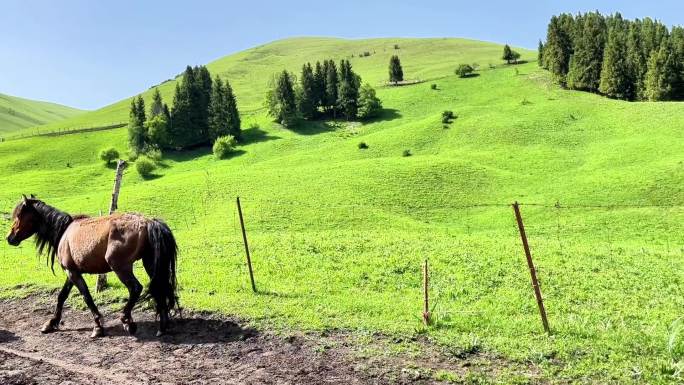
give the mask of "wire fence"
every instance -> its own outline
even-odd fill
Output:
[[[116,122],[93,127],[93,126],[68,127],[52,129],[44,129],[38,128],[23,130],[18,134],[10,134],[0,138],[0,142],[10,141],[38,137],[46,137],[57,136],[81,133],[92,132],[115,129],[123,127],[127,125],[127,122]]]
[[[400,301],[414,301],[417,311],[420,307],[421,264],[425,258],[431,261],[432,311],[440,322],[454,326],[460,323],[456,316],[477,317],[486,314],[495,324],[498,317],[514,317],[516,312],[535,313],[529,275],[511,202],[479,202],[444,204],[391,204],[387,202],[329,202],[313,199],[241,196],[244,220],[255,269],[256,287],[281,297],[305,295],[320,299],[344,294],[355,297],[354,308],[364,308],[364,301],[393,292],[402,293]],[[520,207],[544,299],[548,304],[552,327],[560,314],[564,317],[585,311],[591,302],[577,303],[573,296],[596,290],[615,293],[631,289],[620,280],[656,282],[665,271],[684,271],[684,205],[660,204],[521,202]],[[165,219],[176,234],[180,247],[179,271],[183,287],[189,290],[202,285],[215,287],[218,293],[250,290],[235,192],[210,192],[208,188],[205,193],[185,195],[182,202],[123,200],[119,202],[120,211],[137,211]],[[30,281],[31,273],[44,268],[26,256],[34,254],[32,243],[25,243],[19,248],[11,248],[4,243],[0,246],[1,274],[12,274]],[[93,216],[106,212],[109,197],[105,195],[100,202],[89,202],[87,209],[78,210],[79,202],[70,197],[44,197],[46,202],[59,208],[63,205]],[[17,201],[0,200],[0,211],[8,228],[11,211]],[[486,309],[494,303],[501,315]],[[659,288],[637,286],[646,291]]]

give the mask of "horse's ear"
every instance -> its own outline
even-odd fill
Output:
[[[30,194],[31,199],[35,199],[37,197],[33,194]]]
[[[22,194],[23,200],[25,203],[28,199],[27,196],[24,194]]]

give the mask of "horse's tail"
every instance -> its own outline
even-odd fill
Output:
[[[143,256],[143,264],[150,278],[148,293],[155,301],[157,313],[162,321],[168,319],[169,312],[179,305],[177,293],[176,267],[177,249],[177,244],[170,228],[163,221],[156,219],[152,219],[147,224],[147,240],[148,244],[147,251]]]

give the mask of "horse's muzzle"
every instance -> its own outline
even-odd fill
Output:
[[[15,239],[17,238],[13,235],[11,234],[7,236],[7,241],[9,245],[13,246],[17,246],[21,243]]]

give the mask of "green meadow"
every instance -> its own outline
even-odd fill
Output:
[[[51,123],[73,117],[85,111],[53,103],[25,99],[7,95],[0,94],[0,135],[2,135],[30,127]]]
[[[260,327],[281,330],[343,330],[370,337],[376,332],[407,338],[424,336],[450,354],[488,353],[519,364],[539,366],[539,379],[555,383],[681,383],[684,369],[683,283],[684,275],[684,103],[631,103],[560,89],[536,63],[536,51],[519,50],[528,63],[508,66],[500,59],[502,45],[459,39],[399,39],[346,40],[327,38],[299,38],[279,41],[227,56],[207,65],[212,74],[229,79],[237,95],[246,141],[230,159],[215,160],[208,148],[185,152],[167,152],[155,176],[143,180],[131,166],[124,176],[119,208],[161,217],[172,226],[180,246],[179,273],[182,305],[189,308],[215,311],[243,318]],[[97,159],[99,149],[110,146],[126,151],[126,128],[105,131],[0,142],[0,212],[9,213],[22,193],[33,193],[48,203],[70,212],[97,215],[108,208],[114,172]],[[330,58],[350,58],[355,71],[376,88],[385,110],[372,122],[312,122],[287,129],[271,121],[262,105],[269,77],[285,68],[298,73],[302,63]],[[28,283],[39,289],[61,287],[63,272],[52,274],[27,241],[19,249],[0,244],[0,282],[4,295],[17,295]],[[549,337],[542,331],[511,203],[520,202],[553,333]],[[130,99],[38,128],[48,130],[104,125],[127,120]],[[259,293],[251,293],[235,205],[235,197],[241,196]],[[400,56],[406,78],[425,82],[401,87],[384,87],[390,55]],[[422,261],[430,260],[432,326],[422,325]],[[112,275],[113,289],[96,296],[96,302],[121,301],[127,293]],[[453,74],[458,63],[479,63],[478,76],[462,79]],[[521,380],[516,373],[499,372],[492,379],[503,384]],[[159,85],[165,101],[171,102],[174,80]],[[440,120],[442,111],[452,109],[458,118],[445,127]],[[69,303],[81,304],[77,295]]]

